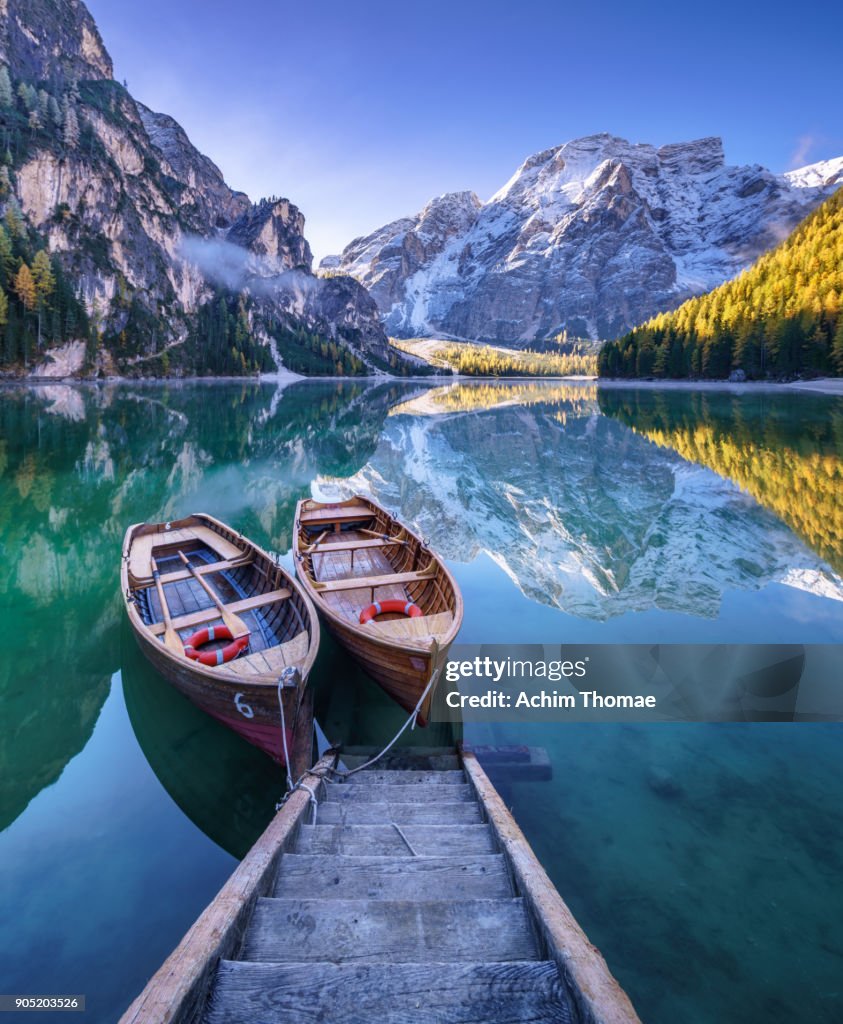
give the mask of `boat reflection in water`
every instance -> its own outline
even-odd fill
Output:
[[[213,718],[197,708],[168,684],[148,663],[138,648],[128,623],[124,620],[121,638],[123,687],[130,720],[138,742],[149,764],[172,799],[202,832],[233,856],[242,859],[265,828],[285,787],[285,775],[282,767]]]
[[[201,831],[234,857],[242,858],[265,829],[287,784],[283,768],[178,693],[150,666],[138,648],[128,623],[124,620],[121,636],[123,690],[128,711],[137,741],[156,776],[171,798]],[[319,655],[309,681],[314,690],[317,717],[330,741],[350,748],[376,752],[384,747],[404,723],[408,715],[351,661],[347,654],[328,636],[323,635]],[[423,729],[407,730],[402,737],[401,746],[453,746],[461,736],[460,727],[449,724],[432,724]]]

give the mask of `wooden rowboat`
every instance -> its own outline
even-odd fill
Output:
[[[121,583],[129,621],[144,655],[173,686],[192,701],[278,761],[285,762],[278,685],[283,703],[290,774],[297,778],[311,765],[313,726],[312,698],[306,684],[319,644],[319,625],[313,606],[296,581],[263,550],[210,515],[196,514],[170,523],[132,525],[125,534],[121,570]],[[185,651],[189,638],[205,627],[227,627],[242,650],[233,660],[210,666],[191,659]],[[220,662],[226,641],[216,640],[202,646],[201,652],[215,652]]]
[[[295,564],[299,580],[319,611],[327,628],[382,688],[408,712],[415,708],[434,672],[439,675],[463,620],[462,596],[450,572],[422,539],[369,498],[357,496],[342,502],[324,503],[310,499],[298,502],[294,535]],[[412,618],[400,613],[379,614],[364,624],[360,621],[361,612],[371,604],[393,600],[416,605],[422,614]],[[419,724],[427,724],[433,688],[418,713]]]

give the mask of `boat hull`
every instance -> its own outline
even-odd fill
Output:
[[[291,578],[287,577],[286,582],[295,592],[293,597],[299,604],[298,618],[307,622],[309,641],[306,653],[281,687],[286,735],[287,764],[278,687],[278,676],[241,674],[227,666],[208,667],[172,651],[152,633],[148,623],[144,621],[132,596],[134,582],[128,570],[133,528],[129,529],[124,546],[122,577],[123,590],[130,625],[141,652],[163,678],[197,707],[222,723],[286,768],[297,779],[312,765],[313,725],[312,697],[307,686],[307,676],[315,658],[319,636],[315,610]],[[250,548],[256,560],[261,559],[264,575],[280,572],[267,554],[238,535],[228,533]],[[201,517],[203,521],[225,528],[210,517]],[[171,524],[175,529],[190,519]],[[279,582],[275,575],[272,586]]]
[[[426,726],[436,685],[462,621],[462,599],[455,582],[443,564],[418,536],[371,500],[359,496],[340,503],[300,502],[296,513],[295,550],[297,576],[317,610],[323,625],[374,681],[409,714],[418,707],[417,723]],[[391,638],[378,631],[376,624],[361,624],[348,608],[362,607],[375,600],[375,591],[363,585],[361,590],[347,586],[361,575],[349,567],[350,575],[329,573],[324,584],[314,560],[324,567],[324,557],[332,555],[332,543],[338,543],[336,553],[352,550],[366,554],[386,547],[398,552],[387,568],[396,575],[399,585],[408,587],[399,596],[418,605],[423,615],[416,622],[430,621],[423,616],[441,617],[443,611],[451,617],[446,629],[424,637]],[[351,603],[331,605],[331,593],[356,594]],[[318,545],[310,539],[323,525],[328,532]],[[377,576],[384,588],[395,587],[386,576]],[[368,518],[372,521],[361,531],[356,521]],[[341,592],[331,588],[332,582],[341,584]],[[315,523],[306,516],[315,514],[321,517]],[[418,706],[432,679],[433,685]]]
[[[192,662],[185,660],[183,665],[175,664],[166,655],[163,645],[137,630],[133,625],[133,631],[142,653],[163,678],[201,710],[209,714],[280,763],[284,763],[284,750],[281,729],[281,716],[276,689],[267,694],[267,686],[251,684],[246,680],[229,680],[222,675],[216,683],[191,670]],[[282,687],[285,721],[287,725],[287,748],[290,752],[293,772],[297,770],[296,760],[303,759],[298,731],[312,732],[312,709],[309,724],[305,721],[310,702],[300,698],[301,690],[297,687]]]
[[[436,665],[429,653],[422,651],[408,651],[396,646],[379,646],[361,639],[355,631],[347,628],[334,617],[329,617],[320,611],[320,617],[324,625],[338,643],[343,646],[364,671],[397,703],[409,713],[415,709],[434,671],[447,658],[448,648],[440,649]],[[418,713],[417,721],[420,726],[427,726],[432,695],[431,691]]]

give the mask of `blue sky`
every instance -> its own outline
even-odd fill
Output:
[[[317,257],[337,251],[353,237],[420,208],[432,195],[467,188],[488,199],[529,154],[586,134],[609,131],[634,141],[661,144],[721,134],[729,163],[760,163],[776,171],[843,154],[843,3],[820,0],[805,7],[718,0],[695,4],[649,0],[590,2],[429,0],[423,4],[378,0],[289,3],[282,0],[143,0],[87,0],[115,63],[115,72],[145,104],[178,118],[196,145],[220,166],[230,184],[256,197],[271,194],[287,195],[307,217],[306,233]]]

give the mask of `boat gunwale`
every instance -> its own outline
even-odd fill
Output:
[[[301,514],[304,502],[311,502],[322,507],[335,506],[340,507],[363,503],[403,529],[405,533],[418,542],[420,547],[428,552],[434,561],[436,571],[429,579],[433,582],[441,572],[447,580],[454,595],[453,620],[447,632],[439,636],[431,634],[431,638],[439,649],[448,648],[453,642],[462,625],[464,610],[462,594],[452,574],[439,554],[430,547],[426,547],[423,538],[410,527],[372,499],[361,495],[356,495],[351,498],[336,502],[319,502],[314,499],[302,499],[297,503],[295,516],[293,545],[296,577],[314,604],[329,622],[342,629],[347,629],[366,643],[387,651],[398,651],[430,655],[434,647],[432,643],[422,644],[407,638],[393,638],[379,636],[361,624],[344,617],[337,612],[323,599],[323,595],[331,591],[321,591],[313,586],[314,581],[304,565],[304,553],[299,545],[302,527]],[[383,585],[390,585],[385,578]]]
[[[129,568],[132,543],[138,537],[157,532],[165,523],[151,523],[143,522],[130,525],[125,532],[121,556],[121,595],[133,630],[140,641],[154,645],[154,649],[174,665],[217,684],[234,685],[241,690],[251,686],[261,690],[277,689],[279,679],[265,672],[242,676],[217,671],[216,667],[207,667],[171,651],[153,635],[139,613],[136,602],[128,598],[139,586],[132,586]],[[198,520],[225,538],[224,530],[237,537],[247,550],[244,554],[252,553],[280,571],[292,591],[289,600],[296,596],[300,598],[307,612],[306,629],[309,635],[307,655],[297,667],[302,677],[298,689],[303,689],[317,657],[320,640],[320,627],[316,609],[311,598],[294,574],[276,562],[268,552],[243,534],[207,513],[192,513],[182,519],[169,521],[170,528],[177,529],[189,525],[191,520]]]

